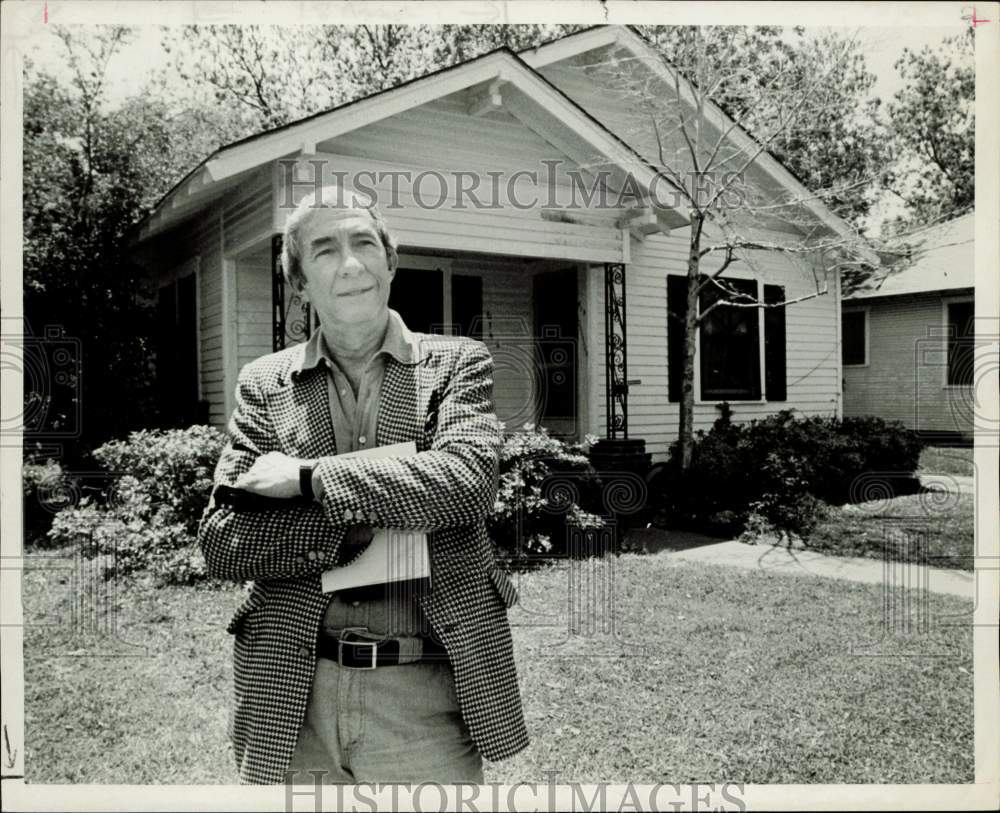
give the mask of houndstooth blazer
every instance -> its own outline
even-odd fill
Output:
[[[210,574],[226,579],[255,581],[250,592],[227,628],[234,636],[234,703],[228,724],[241,783],[282,783],[306,709],[316,662],[316,634],[330,596],[320,592],[320,573],[336,564],[346,526],[361,521],[380,527],[430,530],[431,591],[419,600],[433,633],[449,652],[461,713],[481,754],[492,761],[507,758],[528,745],[506,610],[518,600],[512,584],[497,566],[484,521],[495,500],[501,432],[492,404],[493,360],[482,342],[407,332],[415,351],[412,364],[387,358],[377,426],[377,445],[415,440],[419,454],[411,457],[345,461],[338,460],[328,405],[327,372],[321,367],[300,370],[305,344],[265,356],[243,367],[237,382],[237,404],[229,425],[230,440],[217,465],[214,485],[232,485],[259,455],[272,451],[319,461],[316,468],[324,488],[323,504],[288,500],[275,507],[236,510],[219,504],[215,491],[200,525],[199,540]]]

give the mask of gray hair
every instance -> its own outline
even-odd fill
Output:
[[[356,191],[333,185],[328,185],[318,189],[301,200],[286,221],[283,233],[281,262],[285,279],[292,288],[298,290],[305,281],[301,263],[300,232],[311,213],[318,209],[327,208],[345,209],[352,208],[365,210],[371,216],[385,252],[389,269],[394,271],[398,263],[397,242],[389,232],[385,219],[373,197],[368,204]]]

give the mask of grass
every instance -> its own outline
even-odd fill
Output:
[[[882,629],[883,594],[871,585],[682,563],[667,556],[630,556],[575,566],[572,579],[565,563],[520,577],[521,605],[510,614],[532,746],[509,761],[487,765],[487,782],[547,781],[547,771],[558,771],[558,781],[632,780],[638,782],[736,781],[762,783],[972,782],[974,777],[972,647],[971,602],[933,594],[926,599],[931,618],[962,621],[917,634]],[[238,589],[147,588],[134,585],[115,596],[120,638],[144,649],[139,657],[108,657],[124,646],[74,639],[66,625],[27,628],[25,643],[26,770],[28,782],[225,784],[236,781],[225,725],[231,690],[231,639],[222,629],[238,599]],[[74,599],[56,571],[30,570],[25,575],[25,618],[57,620]],[[615,610],[599,599],[582,618],[577,635],[568,636],[568,586],[571,582],[583,588],[608,588]],[[588,634],[613,616],[619,635]]]
[[[892,560],[927,563],[931,566],[973,571],[975,550],[974,537],[974,495],[969,491],[948,492],[927,490],[917,494],[901,496],[886,500],[833,507],[809,537],[808,548],[835,555],[872,557],[881,559],[886,552]]]
[[[920,456],[919,467],[920,473],[948,474],[964,476],[974,476],[973,448],[942,447],[929,446],[924,448]]]

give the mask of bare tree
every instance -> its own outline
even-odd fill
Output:
[[[832,187],[810,191],[773,168],[769,151],[777,145],[826,138],[831,106],[840,101],[832,78],[856,58],[856,45],[850,38],[830,41],[825,48],[774,53],[766,75],[748,75],[747,60],[742,59],[750,29],[731,27],[691,27],[673,37],[672,59],[669,64],[653,49],[641,57],[624,57],[613,51],[588,66],[588,72],[623,100],[618,130],[657,171],[657,187],[642,203],[660,212],[681,212],[690,231],[687,259],[683,366],[679,412],[678,459],[682,469],[690,466],[693,446],[694,386],[698,330],[721,309],[774,309],[831,293],[840,276],[857,277],[870,273],[876,258],[865,239],[823,207],[824,200],[846,198],[878,180],[876,176],[854,178]],[[813,283],[810,293],[786,299],[769,299],[726,277],[733,266],[745,266],[759,273],[759,257],[778,253],[800,266]],[[725,115],[715,102],[715,98],[729,99],[732,116]]]

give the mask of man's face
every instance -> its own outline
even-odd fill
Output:
[[[322,324],[357,324],[380,319],[386,312],[394,269],[389,269],[386,253],[371,215],[366,210],[322,208],[312,211],[300,231],[301,265],[305,281],[303,290],[308,300],[316,308]]]

